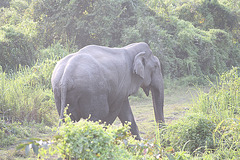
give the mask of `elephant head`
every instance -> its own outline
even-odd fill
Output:
[[[149,49],[148,51],[141,52],[136,55],[134,59],[133,66],[133,72],[139,76],[142,80],[141,88],[142,88],[147,96],[149,95],[149,94],[150,89],[152,93],[153,107],[154,107],[155,119],[157,123],[164,123],[163,107],[164,99],[164,92],[163,79],[161,71],[161,66],[158,58],[151,53],[153,52]]]

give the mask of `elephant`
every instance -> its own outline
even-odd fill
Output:
[[[60,119],[64,118],[63,112],[65,107],[68,105],[67,114],[70,114],[71,121],[79,121],[81,118],[93,121],[99,121],[104,122],[107,124],[112,124],[118,116],[123,126],[126,122],[130,122],[130,130],[136,139],[140,139],[139,131],[132,112],[129,102],[128,97],[137,92],[140,86],[148,97],[149,93],[151,90],[156,123],[164,123],[163,104],[164,106],[164,85],[160,62],[158,58],[154,56],[148,44],[144,42],[140,42],[138,43],[134,43],[121,48],[112,48],[95,45],[89,45],[79,50],[78,52],[70,54],[58,61],[54,69],[51,80],[56,106]]]

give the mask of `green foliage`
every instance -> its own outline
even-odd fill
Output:
[[[4,115],[4,119],[12,122],[17,121],[23,122],[24,121],[31,121],[40,122],[44,121],[46,124],[51,125],[56,122],[57,115],[55,109],[53,94],[51,90],[51,84],[50,80],[53,69],[57,61],[51,60],[46,60],[39,64],[37,64],[31,68],[24,68],[20,67],[20,70],[15,74],[11,76],[6,75],[4,72],[0,72],[0,83],[1,81],[0,89],[2,94],[0,96],[0,110]]]
[[[224,120],[228,118],[235,118],[239,116],[240,114],[240,95],[239,91],[240,87],[240,80],[238,68],[233,68],[233,69],[229,71],[224,73],[220,76],[217,84],[215,86],[212,82],[212,88],[211,88],[209,93],[205,93],[201,91],[200,90],[199,97],[195,102],[193,105],[193,110],[194,112],[203,113],[210,118],[217,124]]]
[[[41,49],[41,50],[37,52],[37,58],[38,62],[41,62],[47,60],[47,61],[50,60],[57,61],[66,56],[70,53],[77,52],[77,49],[73,47],[73,48],[68,47],[70,46],[64,46],[59,43],[55,43],[57,44],[54,44],[47,48]],[[52,70],[54,69],[52,67],[54,67],[55,66],[52,66],[51,68]]]
[[[219,159],[234,159],[240,155],[239,144],[240,121],[239,117],[240,113],[239,106],[240,106],[239,91],[240,87],[239,68],[236,67],[231,70],[220,75],[219,79],[216,85],[212,83],[212,87],[208,93],[204,93],[203,91],[199,91],[199,95],[197,100],[193,104],[191,109],[186,117],[172,124],[161,130],[164,136],[161,137],[162,143],[166,147],[170,145],[177,151],[191,153],[194,155],[202,156],[204,160],[205,159],[212,159],[210,158]]]
[[[20,127],[21,124],[16,122],[12,123],[9,123],[4,120],[0,120],[0,147],[5,147],[14,144],[18,138],[22,138],[30,135],[28,131],[23,128],[25,127]]]
[[[150,44],[154,54],[160,58],[162,65],[164,76],[170,79],[181,79],[187,84],[193,84],[197,83],[202,84],[206,82],[204,76],[214,77],[219,73],[221,73],[229,69],[233,66],[238,66],[240,61],[239,34],[239,29],[236,24],[239,22],[238,9],[232,4],[234,3],[238,6],[238,2],[228,2],[224,0],[198,1],[181,2],[174,0],[167,0],[135,1],[134,0],[128,1],[124,0],[118,1],[109,0],[91,1],[74,1],[63,0],[59,1],[49,0],[25,1],[13,0],[10,4],[10,8],[4,8],[1,18],[0,26],[5,27],[10,24],[15,32],[23,34],[28,40],[25,44],[29,44],[36,49],[48,46],[57,43],[73,48],[77,46],[79,49],[89,44],[96,44],[114,47],[123,46],[133,42],[144,41]],[[16,57],[24,57],[25,52],[17,53],[14,51],[10,53]],[[42,57],[37,50],[33,57],[28,62],[35,60],[35,58]],[[11,64],[10,69],[18,63],[14,63],[3,61]],[[10,50],[8,46],[4,54],[8,54]],[[4,40],[4,33],[0,39]],[[4,71],[6,66],[2,65]],[[12,39],[9,43],[15,42]],[[72,48],[67,51],[72,51]]]
[[[196,27],[204,30],[215,29],[220,29],[228,32],[232,34],[234,41],[240,42],[240,36],[239,28],[238,24],[240,20],[240,16],[239,15],[240,11],[239,6],[240,6],[240,2],[236,0],[226,1],[228,0],[207,0],[201,1],[197,0],[199,1],[190,1],[181,6],[177,9],[179,18],[190,22]]]
[[[176,19],[172,19],[176,22],[177,36],[172,38],[177,40],[171,40],[165,45],[172,48],[174,50],[167,49],[168,54],[164,52],[162,56],[163,60],[163,71],[172,73],[166,73],[173,78],[192,76],[196,77],[198,79],[198,83],[203,83],[204,79],[204,75],[208,75],[212,80],[216,75],[216,73],[221,73],[227,70],[233,65],[237,66],[240,59],[239,54],[239,50],[234,48],[234,45],[231,41],[231,37],[228,33],[221,30],[213,30],[205,31],[195,28],[191,23]],[[171,56],[168,55],[170,52]],[[169,46],[171,44],[174,46]]]
[[[240,150],[240,145],[239,147],[240,141],[240,135],[238,134],[240,131],[240,118],[236,118],[238,119],[226,119],[219,123],[215,130],[213,135],[215,139],[216,137],[215,143],[218,144],[219,144],[220,151],[222,150],[227,152],[228,153],[233,153],[232,151],[236,151],[235,154],[238,154],[238,156],[240,155],[239,148]]]
[[[10,122],[4,119],[5,114],[4,113],[0,113],[0,119],[1,117],[0,124],[0,148],[6,148],[10,146],[11,145],[15,145],[19,143],[19,140],[25,139],[27,138],[32,140],[32,138],[28,138],[33,136],[35,137],[41,134],[42,137],[44,134],[48,134],[48,137],[51,133],[52,134],[51,128],[47,127],[43,122],[41,123],[30,122],[26,122],[26,121],[22,123],[18,122]],[[26,147],[26,144],[22,142],[20,142],[22,146],[24,144]]]
[[[202,1],[190,2],[182,6],[179,10],[179,18],[182,19],[192,22],[194,25],[205,30],[212,29],[223,29],[232,31],[236,26],[237,26],[238,22],[237,14],[229,9],[228,7],[221,4],[216,0],[206,0]]]
[[[78,1],[70,1],[66,0],[60,1],[40,1],[40,0],[33,4],[34,10],[34,17],[39,20],[40,30],[41,35],[44,40],[44,44],[48,45],[52,43],[57,40],[64,44],[65,43],[76,45],[80,48],[89,44],[99,44],[109,46],[119,46],[121,37],[124,29],[133,26],[136,22],[136,16],[138,9],[142,6],[141,2],[121,0],[119,1],[107,0],[109,1],[102,0],[96,1],[92,0]],[[63,17],[60,19],[58,18]],[[63,26],[65,27],[58,27]]]
[[[19,149],[24,149],[28,148],[30,144],[34,143],[38,148],[38,156],[45,159],[59,158],[72,159],[159,159],[161,156],[161,151],[156,143],[150,143],[147,141],[141,141],[135,140],[130,133],[129,124],[124,126],[120,127],[107,126],[98,122],[93,122],[86,120],[81,120],[78,122],[72,122],[69,116],[65,114],[65,121],[62,126],[58,130],[58,134],[54,136],[54,138],[52,141],[44,140],[39,143],[39,140],[35,141],[26,141],[26,143],[23,143],[18,146]]]
[[[35,58],[34,51],[34,47],[33,45],[29,40],[27,36],[17,31],[12,27],[11,26],[9,27],[4,27],[0,28],[1,29],[4,36],[3,40],[0,40],[0,48],[1,52],[0,59],[0,64],[2,67],[2,68],[4,71],[15,70],[19,65],[20,64],[24,66],[25,65],[30,65],[33,61]]]
[[[168,159],[169,160],[189,160],[193,158],[192,156],[184,151],[178,151],[180,152],[175,152],[173,156],[173,154],[166,154],[166,155]]]
[[[197,114],[192,114],[194,115],[190,115],[183,119],[178,121],[174,124],[169,126],[166,128],[166,132],[164,136],[164,140],[163,144],[168,145],[169,142],[171,147],[172,145],[175,149],[175,151],[187,151],[191,153],[198,152],[203,152],[206,148],[209,149],[213,149],[217,146],[214,145],[214,141],[212,135],[213,131],[216,127],[214,123],[213,123],[209,120],[203,115]]]
[[[19,145],[16,148],[16,150],[23,150],[23,149],[25,150],[25,154],[28,155],[29,155],[30,151],[31,148],[36,156],[37,155],[39,154],[39,150],[42,148],[43,148],[47,149],[48,147],[51,143],[51,142],[47,140],[43,140],[39,138],[31,138],[29,139],[21,140]]]
[[[54,144],[47,149],[42,148],[39,155],[46,158],[52,155],[60,156],[61,158],[74,159],[132,159],[134,158],[132,154],[128,152],[123,141],[124,139],[129,138],[130,135],[128,126],[123,127],[115,129],[109,126],[100,125],[99,122],[93,122],[85,120],[81,120],[75,123],[71,122],[69,115],[65,115],[65,122],[59,129],[59,134],[55,136],[55,140]]]
[[[57,140],[59,141],[58,147],[62,155],[67,158],[96,159],[125,159],[123,158],[131,159],[131,155],[127,151],[123,149],[121,145],[116,145],[120,142],[115,142],[115,138],[117,138],[119,131],[112,131],[108,129],[106,130],[101,126],[96,123],[88,122],[84,120],[80,120],[77,124],[70,122],[59,129],[59,133],[62,138]],[[126,131],[122,130],[120,133],[126,134]]]
[[[238,22],[240,18],[236,6],[233,12],[232,9],[231,2],[224,2],[229,5],[220,4],[217,0],[207,1],[194,1],[190,0],[185,2],[172,0],[153,0],[146,2],[153,10],[157,12],[159,16],[153,16],[159,21],[151,22],[146,20],[147,24],[154,24],[160,28],[155,32],[154,36],[148,37],[148,41],[151,40],[151,46],[154,52],[161,60],[163,68],[164,76],[172,79],[179,78],[183,81],[187,80],[187,84],[195,83],[204,84],[205,82],[205,76],[209,76],[212,81],[217,74],[229,70],[233,66],[238,66],[240,59],[240,51],[238,43],[239,34]],[[153,31],[153,27],[147,31]],[[159,40],[153,38],[157,36]],[[237,5],[238,2],[234,3]]]
[[[23,66],[28,65],[32,65],[36,59],[35,49],[39,47],[36,42],[37,30],[37,23],[32,19],[31,15],[31,11],[29,8],[29,2],[21,0],[13,0],[8,4],[10,4],[10,8],[1,8],[0,25],[0,48],[1,52],[0,59],[0,64],[5,72],[8,72],[12,70],[16,70],[20,64]]]
[[[60,45],[56,44],[49,48],[45,49],[39,51],[39,61],[32,68],[19,66],[19,71],[11,75],[4,72],[0,71],[0,90],[2,94],[0,96],[0,112],[4,114],[3,119],[9,122],[20,121],[20,122],[29,121],[27,122],[34,121],[39,123],[43,122],[47,125],[51,125],[55,124],[58,117],[56,110],[52,91],[51,86],[51,78],[52,72],[58,60],[62,57],[70,53]]]

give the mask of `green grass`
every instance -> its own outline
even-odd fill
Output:
[[[16,146],[21,143],[21,140],[33,138],[37,137],[43,139],[49,139],[49,141],[56,132],[52,128],[47,126],[43,123],[37,123],[33,122],[29,123],[26,122],[22,124],[18,123],[14,123],[8,124],[9,125],[5,128],[9,129],[4,131],[7,132],[7,137],[3,138],[6,139],[5,145],[3,141],[1,141],[0,156],[0,160],[11,160],[20,159],[18,160],[31,158],[36,160],[36,156],[31,151],[29,156],[26,156],[25,151],[23,150],[19,150],[21,151],[16,150]],[[0,124],[5,124],[6,126],[6,123],[2,123]]]
[[[239,75],[238,68],[233,68],[233,69],[221,75],[218,80],[218,83],[215,84],[211,83],[211,87],[209,92],[205,93],[202,89],[198,89],[198,98],[196,98],[190,106],[189,111],[185,115],[185,116],[171,124],[163,129],[162,144],[166,147],[172,147],[175,151],[175,155],[179,152],[184,152],[192,157],[198,158],[219,159],[235,159],[240,156],[240,150],[239,146],[240,142],[240,112],[239,108],[240,102],[240,91],[239,93],[240,85],[240,79]]]

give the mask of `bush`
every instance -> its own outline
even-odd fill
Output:
[[[21,143],[15,148],[18,150],[25,150],[25,154],[29,154],[31,148],[32,146],[33,151],[39,158],[50,159],[102,159],[137,159],[159,159],[162,152],[159,147],[156,143],[152,144],[147,141],[141,141],[135,140],[133,136],[130,133],[129,124],[122,127],[107,126],[98,122],[93,122],[83,119],[78,122],[72,122],[69,116],[65,114],[65,123],[58,129],[58,133],[54,136],[52,140],[50,141],[46,139],[32,138],[21,140]]]
[[[0,147],[6,147],[10,145],[15,144],[18,139],[23,138],[30,136],[30,129],[22,125],[21,123],[17,122],[10,123],[6,121],[1,119],[0,122]]]
[[[196,27],[206,30],[213,29],[213,28],[218,29],[230,30],[231,32],[238,24],[237,13],[233,11],[228,6],[220,4],[219,1],[221,0],[202,0],[204,1],[199,1],[189,2],[184,5],[180,6],[178,10],[179,10],[178,14],[180,19],[184,19],[184,20],[192,22]]]
[[[240,95],[239,91],[240,87],[240,82],[239,69],[235,67],[231,70],[222,74],[216,84],[211,83],[212,86],[209,92],[210,93],[205,93],[202,91],[199,92],[199,97],[194,103],[192,107],[193,111],[194,112],[198,113],[202,113],[217,124],[218,124],[222,121],[228,118],[235,118],[239,117],[240,113]]]
[[[53,95],[51,88],[51,84],[50,80],[53,69],[57,61],[47,60],[36,66],[32,68],[21,68],[17,73],[10,76],[3,72],[0,72],[0,89],[2,94],[0,96],[0,110],[4,115],[4,119],[10,122],[19,121],[21,122],[26,121],[31,122],[29,121],[34,121],[39,123],[43,122],[48,125],[53,125],[58,117],[55,107]]]
[[[32,64],[32,63],[35,59],[34,51],[34,47],[33,43],[29,40],[27,36],[16,30],[12,27],[2,27],[1,29],[4,36],[4,38],[0,40],[0,48],[1,52],[0,59],[0,66],[2,66],[3,71],[5,71],[16,70],[20,64],[23,66]]]
[[[173,56],[170,56],[163,54],[164,61],[171,61],[175,62],[175,63],[172,69],[172,77],[184,77],[192,75],[196,77],[202,77],[208,75],[212,80],[218,74],[216,73],[221,73],[228,70],[232,65],[236,66],[238,65],[237,61],[233,60],[229,61],[230,57],[234,56],[237,60],[240,60],[239,55],[235,57],[236,51],[233,50],[234,44],[230,42],[231,37],[228,33],[222,30],[218,30],[214,29],[214,30],[205,31],[195,28],[191,23],[181,20],[173,19],[173,21],[177,26],[177,38],[175,43],[174,51]],[[169,64],[164,64],[169,66]],[[202,81],[200,78],[200,82]],[[168,67],[164,66],[162,67]]]
[[[72,159],[134,159],[133,155],[127,151],[126,147],[122,140],[128,138],[130,135],[129,130],[127,126],[121,128],[115,129],[109,126],[100,125],[99,122],[93,122],[85,120],[81,120],[75,123],[71,121],[69,116],[66,115],[65,122],[59,129],[59,135],[55,136],[56,140],[55,147],[51,148],[47,151],[43,149],[42,152],[40,150],[40,155],[45,157],[49,156],[54,153],[54,154],[59,156],[63,158]]]
[[[59,43],[55,43],[57,44],[53,44],[49,47],[44,49],[42,49],[36,52],[37,59],[40,63],[46,60],[52,60],[56,62],[57,61],[71,53],[77,52],[79,50],[74,47],[71,48],[70,46],[64,46]],[[53,69],[52,66],[51,69]]]
[[[218,80],[216,84],[211,83],[212,87],[208,94],[201,91],[199,93],[198,99],[194,102],[188,116],[183,119],[178,121],[174,124],[169,125],[163,132],[164,134],[162,138],[163,145],[167,146],[169,145],[173,147],[177,151],[186,151],[190,153],[194,153],[200,155],[205,159],[209,158],[220,159],[225,159],[227,158],[234,159],[240,155],[239,144],[240,120],[239,118],[240,112],[239,108],[240,104],[240,91],[239,93],[240,86],[239,69],[235,67],[231,70],[220,75]]]
[[[122,148],[120,148],[124,146],[114,144],[115,142],[116,144],[115,139],[117,135],[113,131],[104,129],[103,126],[99,126],[98,124],[81,120],[76,124],[75,125],[70,123],[66,126],[60,128],[60,136],[63,136],[63,140],[59,143],[58,147],[60,148],[61,152],[64,156],[64,157],[75,158],[80,159],[78,158],[87,159],[116,159],[131,158],[130,154],[125,150]]]
[[[196,152],[196,153],[205,151],[207,149],[213,149],[216,147],[214,143],[214,140],[212,135],[214,128],[215,130],[216,125],[205,117],[204,115],[198,114],[192,114],[194,115],[190,115],[183,119],[178,121],[174,124],[167,127],[164,135],[163,138],[164,139],[163,144],[167,146],[168,145],[172,146],[175,150],[176,151],[189,151],[187,152],[192,153]]]

